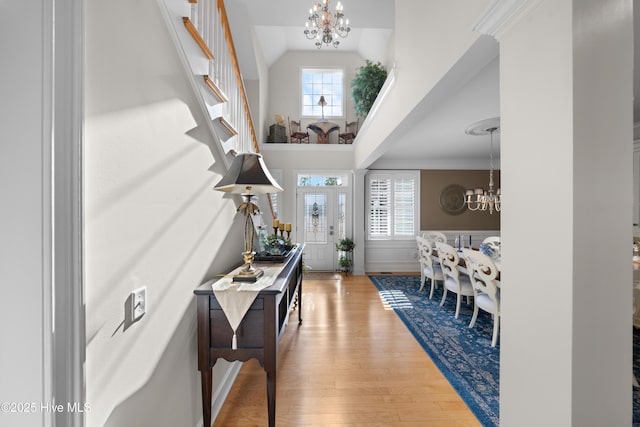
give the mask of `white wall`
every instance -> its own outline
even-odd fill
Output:
[[[443,77],[481,35],[472,31],[472,24],[490,2],[489,0],[468,0],[452,2],[442,1],[403,0],[397,2],[395,12],[395,82],[376,114],[377,120],[368,123],[367,127],[360,133],[355,152],[355,164],[359,167],[367,167],[371,164],[367,159],[383,142],[391,145],[393,141],[384,141],[396,127]]]
[[[0,423],[18,427],[50,424],[52,416],[41,410],[39,405],[45,400],[51,399],[51,333],[50,310],[52,278],[51,265],[51,176],[52,118],[51,79],[53,74],[52,53],[52,8],[41,2],[10,2],[2,5],[2,24],[0,28],[0,54],[4,57],[0,87],[3,101],[0,105],[0,190],[2,197],[0,211],[0,338],[3,348],[0,352],[0,366],[3,370],[0,385],[0,402],[35,402],[38,406],[34,413],[0,413]]]
[[[514,21],[500,39],[501,77],[501,133],[503,210],[502,215],[502,323],[501,346],[501,426],[631,426],[631,403],[632,307],[631,282],[632,102],[631,2],[607,0],[541,2],[522,19]],[[545,205],[532,206],[532,202],[543,200]]]
[[[85,146],[85,254],[86,320],[86,398],[93,408],[87,415],[87,426],[151,425],[171,427],[196,425],[201,416],[200,378],[196,363],[195,301],[193,290],[204,281],[240,262],[242,221],[235,213],[235,200],[212,190],[222,171],[222,160],[212,140],[199,141],[187,135],[188,131],[205,122],[155,0],[132,2],[117,0],[109,2],[86,2],[86,119]],[[148,310],[139,322],[131,324],[126,320],[126,301],[131,291],[142,286],[147,286]],[[214,370],[214,394],[229,366],[221,361]]]
[[[258,48],[253,50],[256,60],[256,67],[258,75],[258,80],[252,80],[244,79],[245,90],[246,90],[257,141],[259,143],[267,139],[269,125],[273,123],[273,117],[267,118],[269,69],[261,52]],[[255,33],[253,33],[253,27],[251,27],[253,45],[255,46],[258,42],[255,38]]]

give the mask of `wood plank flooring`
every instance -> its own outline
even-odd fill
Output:
[[[280,343],[277,382],[276,422],[278,426],[379,426],[392,427],[423,426],[444,427],[481,425],[394,312],[384,309],[375,287],[366,276],[351,276],[333,279],[328,275],[317,281],[305,275],[303,287],[302,325],[297,325],[297,313],[291,313],[289,323]],[[254,360],[245,363],[213,426],[267,426],[266,380],[264,369]]]

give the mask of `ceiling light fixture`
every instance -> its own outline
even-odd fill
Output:
[[[478,187],[466,190],[465,199],[465,203],[470,211],[484,211],[488,210],[491,215],[494,210],[499,212],[501,209],[501,192],[500,188],[494,191],[493,172],[494,172],[493,155],[493,137],[495,133],[499,131],[499,117],[490,119],[475,123],[468,127],[465,131],[468,135],[490,135],[490,159],[489,186],[488,190]]]
[[[340,42],[337,38],[346,38],[351,30],[348,19],[344,17],[343,6],[339,0],[335,11],[332,15],[329,10],[329,4],[330,0],[323,0],[314,4],[313,8],[310,9],[304,33],[309,40],[315,39],[315,45],[319,50],[323,44],[328,45],[333,45],[336,49]]]

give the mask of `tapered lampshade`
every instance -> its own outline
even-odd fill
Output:
[[[215,185],[214,189],[220,191],[232,193],[248,193],[252,194],[267,193],[273,193],[283,191],[282,187],[277,183],[268,170],[260,153],[241,153],[235,157],[228,171],[219,182]]]
[[[322,106],[323,107],[327,105],[327,103],[323,95],[319,98],[318,105]]]
[[[278,184],[268,171],[261,155],[257,153],[242,153],[235,157],[228,171],[213,189],[230,193],[241,193],[245,202],[237,209],[245,215],[244,240],[244,249],[242,253],[245,263],[240,272],[233,277],[233,281],[242,281],[255,282],[263,275],[263,271],[252,266],[254,255],[253,246],[254,228],[252,215],[260,212],[258,206],[251,200],[259,193],[272,193],[282,191],[282,187]]]

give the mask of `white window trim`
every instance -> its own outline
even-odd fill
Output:
[[[299,70],[299,78],[298,82],[299,92],[299,97],[298,101],[299,109],[299,117],[306,119],[320,119],[322,115],[303,115],[304,108],[303,99],[304,94],[303,89],[302,76],[304,71],[341,71],[342,73],[342,115],[332,115],[326,114],[324,115],[325,119],[346,119],[346,99],[348,95],[348,88],[346,82],[346,71],[344,67],[334,66],[329,66],[325,67],[319,66],[302,66]]]
[[[379,171],[372,171],[368,173],[365,181],[366,201],[366,239],[370,241],[389,241],[412,240],[418,232],[420,219],[419,214],[420,176],[420,171],[398,170],[381,170]],[[371,236],[370,231],[370,212],[371,206],[370,179],[384,179],[386,178],[391,179],[391,209],[390,216],[391,224],[390,226],[391,230],[390,236],[386,237],[376,236]],[[414,229],[412,235],[395,235],[394,224],[395,214],[395,210],[393,202],[393,194],[396,180],[401,179],[408,179],[413,179],[415,183],[414,190]]]

